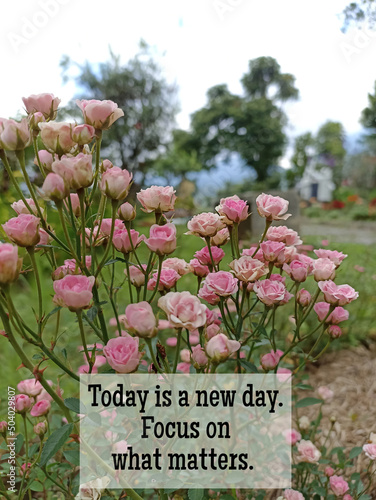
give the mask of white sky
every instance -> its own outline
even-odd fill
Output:
[[[68,54],[73,60],[98,62],[107,59],[109,46],[126,61],[135,54],[140,37],[165,55],[162,60],[168,80],[177,82],[182,110],[178,116],[178,125],[186,129],[189,125],[189,114],[205,104],[205,94],[208,88],[216,84],[227,83],[231,91],[240,92],[240,78],[245,71],[249,60],[261,56],[272,56],[280,63],[283,72],[294,73],[301,100],[286,107],[290,123],[288,132],[290,137],[309,130],[314,131],[328,119],[341,121],[350,135],[360,130],[359,120],[360,112],[367,104],[367,93],[372,91],[376,75],[376,32],[352,31],[345,35],[340,32],[341,22],[338,16],[348,1],[344,0],[85,0],[18,0],[2,5],[1,44],[1,75],[0,116],[15,115],[22,107],[21,97],[32,93],[51,92],[63,99],[63,103],[71,98],[75,90],[73,84],[62,85],[59,62],[63,54]]]

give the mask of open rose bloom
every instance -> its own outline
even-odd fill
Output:
[[[0,118],[0,158],[13,186],[8,198],[5,194],[0,247],[0,327],[4,372],[9,387],[0,400],[12,402],[16,415],[17,453],[17,495],[21,498],[107,498],[121,494],[101,491],[109,482],[108,476],[78,486],[75,454],[81,442],[80,425],[90,420],[90,412],[78,407],[80,381],[100,373],[127,374],[139,373],[159,381],[170,374],[211,376],[216,373],[254,374],[269,378],[274,375],[279,383],[293,383],[293,421],[274,431],[292,454],[294,464],[291,488],[280,487],[279,499],[355,498],[371,479],[376,465],[376,428],[358,435],[359,443],[349,458],[347,442],[344,452],[332,450],[332,434],[337,432],[335,404],[342,405],[343,394],[336,389],[336,380],[326,380],[317,388],[303,378],[305,367],[311,364],[324,371],[325,363],[317,363],[326,351],[348,338],[356,318],[357,285],[348,281],[348,263],[367,268],[368,262],[352,261],[343,248],[321,243],[324,248],[314,248],[289,226],[289,200],[262,192],[254,202],[229,192],[201,211],[191,207],[186,221],[180,214],[183,205],[173,185],[141,185],[145,165],[120,163],[110,144],[112,134],[121,137],[123,124],[131,131],[143,130],[144,123],[134,121],[134,115],[111,100],[83,99],[77,101],[80,118],[75,122],[59,121],[59,98],[48,92],[23,98],[25,116],[18,120]],[[133,435],[123,435],[122,410],[101,410],[101,419],[109,419],[115,428],[105,436],[114,452],[126,453],[135,442]],[[150,490],[136,493],[121,482],[120,470],[115,479],[129,498],[194,498],[182,489],[158,491],[150,481]],[[263,492],[238,490],[236,480],[229,490],[204,492],[199,498],[262,498]],[[0,439],[11,437],[12,425],[1,417]],[[262,222],[262,230],[250,234],[250,213]],[[245,429],[236,430],[230,445],[237,451],[237,441],[247,434]],[[91,457],[89,450],[87,455],[102,474],[101,452]],[[260,416],[250,410],[250,425]],[[373,483],[363,495],[372,495],[376,488]],[[101,440],[98,424],[93,420],[93,428]],[[367,273],[355,274],[365,280]],[[10,366],[18,369],[8,374]]]

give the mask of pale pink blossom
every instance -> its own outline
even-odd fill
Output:
[[[192,259],[189,264],[190,268],[195,276],[197,276],[201,278],[205,277],[209,273],[209,269],[208,266],[203,265],[197,260],[199,259]]]
[[[185,328],[191,331],[205,325],[206,321],[206,306],[195,296],[191,295],[187,290],[183,292],[169,292],[158,300],[158,305],[166,314],[169,321],[174,328]]]
[[[148,302],[143,301],[138,303],[128,305],[125,310],[125,313],[127,328],[129,332],[133,333],[139,337],[144,338],[150,338],[154,337],[157,333],[157,326],[156,319],[153,312],[152,308]]]
[[[71,134],[72,128],[72,124],[64,122],[43,122],[38,125],[41,132],[41,139],[48,152],[55,153],[60,156],[71,152],[76,144],[73,140]]]
[[[268,269],[263,262],[253,258],[247,255],[244,255],[239,258],[233,261],[229,264],[230,267],[233,271],[236,278],[244,282],[253,282],[257,280],[268,273]]]
[[[302,241],[299,236],[297,232],[285,226],[272,226],[267,230],[266,238],[271,241],[281,242],[288,246],[301,245]]]
[[[270,262],[274,262],[278,259],[279,255],[283,252],[285,248],[285,244],[280,242],[270,241],[266,240],[268,241],[263,241],[260,245],[260,247],[263,253],[264,259],[265,261]]]
[[[269,307],[276,305],[282,305],[288,302],[293,296],[293,295],[288,292],[285,286],[282,282],[269,279],[266,279],[261,281],[257,281],[254,286],[254,290],[259,300]]]
[[[170,254],[175,251],[177,242],[176,241],[176,227],[173,223],[168,223],[162,226],[155,224],[151,226],[149,234],[149,238],[144,240],[149,249],[150,250],[158,255],[166,255]]]
[[[90,100],[76,100],[76,104],[82,111],[85,123],[92,125],[95,129],[102,130],[108,129],[115,121],[124,116],[124,112],[119,108],[117,104],[110,100],[97,100],[94,99]]]
[[[301,440],[301,435],[298,430],[292,429],[287,429],[282,433],[285,438],[287,444],[291,445],[295,445],[297,442]]]
[[[274,196],[263,193],[256,198],[256,202],[258,213],[263,217],[270,221],[275,220],[285,220],[291,216],[291,214],[286,214],[289,205],[288,201],[278,196]]]
[[[158,291],[168,291],[175,286],[177,282],[181,277],[178,272],[173,269],[164,269],[162,268],[158,285]],[[158,272],[155,272],[149,280],[147,286],[148,290],[154,290],[157,284]]]
[[[24,394],[19,394],[15,396],[14,405],[14,407],[16,412],[22,414],[27,412],[30,408],[32,404],[32,402],[29,396]]]
[[[19,122],[12,119],[0,119],[0,149],[12,151],[17,151],[25,149],[31,142],[31,137],[28,122],[26,118],[24,118]]]
[[[163,212],[167,212],[173,210],[175,205],[176,197],[174,188],[170,186],[162,187],[164,186],[156,186],[154,185],[137,193],[137,199],[141,204],[145,212],[150,213],[154,211]]]
[[[172,269],[176,271],[180,276],[183,276],[190,272],[189,264],[183,259],[177,258],[169,258],[165,260],[164,259],[162,266],[163,269]]]
[[[219,246],[217,247],[224,245],[228,241],[230,237],[228,228],[226,227],[217,232],[214,236],[210,238],[210,244],[213,246]]]
[[[69,308],[69,310],[74,312],[91,307],[90,306],[93,295],[92,292],[92,288],[95,282],[95,277],[93,276],[88,277],[81,275],[68,275],[60,280],[54,281],[53,286],[55,292],[54,301],[57,305]]]
[[[136,209],[130,203],[126,202],[119,207],[118,211],[118,215],[120,219],[124,221],[129,222],[135,219],[136,215]]]
[[[128,194],[130,186],[132,179],[132,174],[127,171],[126,169],[122,169],[114,166],[114,167],[104,172],[101,179],[99,185],[101,192],[109,198],[113,200],[121,200],[125,198]]]
[[[226,297],[231,295],[237,292],[238,288],[238,281],[230,272],[224,271],[219,271],[217,272],[208,274],[205,279],[205,284],[208,290],[221,297]]]
[[[133,265],[129,267],[129,278],[132,284],[136,287],[141,287],[145,282],[145,275],[141,270],[140,268],[135,265]],[[128,276],[127,269],[123,269],[126,276]],[[143,267],[144,271],[146,271],[146,263]]]
[[[320,386],[317,390],[318,394],[320,397],[322,399],[327,402],[332,400],[334,395],[334,393],[331,389],[326,386]]]
[[[39,227],[40,223],[40,219],[30,214],[21,214],[16,217],[10,219],[4,224],[2,226],[6,234],[10,239],[14,243],[21,247],[32,247],[38,244],[40,240]]]
[[[220,333],[209,340],[205,347],[206,353],[213,363],[218,363],[226,359],[232,354],[237,351],[241,348],[241,343],[235,340],[231,340],[224,334]]]
[[[137,369],[142,353],[139,353],[139,337],[123,336],[119,337],[110,339],[104,348],[103,351],[109,365],[118,373],[131,373]]]
[[[124,227],[121,229],[116,229],[113,234],[112,242],[116,250],[125,254],[132,252],[132,243],[135,250],[141,243],[145,239],[143,234],[140,236],[138,231],[131,229],[130,232],[131,238],[130,240],[128,232]]]
[[[341,263],[347,256],[347,255],[341,252],[324,249],[317,249],[319,250],[314,250],[314,253],[320,258],[327,258],[331,260],[335,265],[337,268]]]
[[[60,160],[56,160],[52,165],[52,171],[62,177],[70,188],[76,190],[85,188],[91,185],[93,180],[92,159],[91,154],[79,153],[76,157],[71,157],[63,156]]]
[[[25,379],[17,384],[17,388],[20,393],[23,393],[31,397],[35,397],[35,396],[39,395],[43,388],[43,387],[40,382],[35,379]]]
[[[225,226],[219,215],[214,213],[205,213],[205,212],[195,216],[188,222],[187,226],[189,231],[185,234],[190,234],[199,236],[204,238],[208,237],[212,237],[216,235],[218,231],[225,227]]]
[[[24,96],[22,99],[24,103],[26,110],[28,114],[33,114],[37,112],[42,113],[45,119],[52,120],[56,119],[57,109],[61,101],[61,100],[50,93],[36,94],[38,95],[33,94],[26,98]]]
[[[248,206],[246,201],[242,200],[236,195],[220,199],[220,205],[216,206],[216,210],[221,217],[222,215],[222,220],[228,225],[235,223],[239,223],[247,219],[248,215]]]
[[[358,298],[359,293],[354,290],[350,285],[345,284],[341,285],[336,285],[333,281],[329,280],[327,281],[322,281],[318,283],[319,289],[323,292],[325,301],[332,305],[341,306],[348,304]]]
[[[312,270],[315,281],[321,281],[330,280],[334,279],[335,275],[335,271],[336,265],[328,258],[319,258],[313,261],[313,268]]]
[[[0,284],[6,285],[14,281],[18,278],[20,270],[22,266],[22,260],[18,256],[18,247],[10,244],[11,243],[0,243]]]
[[[347,482],[344,480],[342,476],[332,475],[329,480],[330,486],[330,487],[336,497],[342,496],[349,490],[349,486]]]
[[[320,452],[312,442],[308,440],[301,440],[297,445],[298,454],[297,459],[298,463],[299,462],[318,463],[321,456]]]
[[[284,352],[278,349],[276,351],[272,350],[268,353],[262,356],[260,360],[262,366],[264,370],[270,370],[275,368],[278,364],[280,359]]]
[[[51,406],[50,402],[47,400],[41,400],[36,403],[35,403],[31,409],[30,414],[30,415],[34,417],[38,417],[43,416],[49,413]]]
[[[371,460],[376,460],[376,443],[368,443],[363,446],[363,450],[368,458]]]
[[[86,124],[82,124],[74,127],[72,131],[72,138],[75,142],[81,146],[88,144],[94,139],[95,135],[95,128],[90,125]]]
[[[298,260],[294,260],[289,264],[284,264],[283,266],[283,270],[289,275],[292,280],[298,283],[304,282],[307,278],[308,274],[308,269],[306,264]]]
[[[225,255],[225,252],[220,248],[215,246],[211,247],[210,252],[207,246],[200,250],[195,252],[194,257],[203,265],[212,266],[212,258],[215,265],[218,265]],[[211,251],[211,256],[209,255]]]

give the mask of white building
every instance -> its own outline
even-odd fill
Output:
[[[313,198],[320,202],[328,202],[332,201],[332,194],[335,188],[335,185],[333,181],[333,172],[332,168],[320,165],[319,167],[316,161],[312,160],[306,167],[302,178],[296,186],[302,199],[308,201]]]

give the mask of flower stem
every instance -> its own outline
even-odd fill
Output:
[[[39,303],[38,312],[38,317],[37,321],[38,325],[38,334],[41,335],[42,329],[43,307],[43,301],[41,285],[39,272],[36,260],[35,255],[34,247],[28,247],[27,250],[28,254],[29,254],[32,265],[34,271],[38,294],[38,305]]]
[[[91,357],[88,350],[86,341],[84,328],[82,320],[82,311],[77,311],[76,313],[78,321],[81,339],[83,345],[85,356],[87,360],[89,367],[89,373],[91,373],[92,367],[92,362]]]
[[[161,255],[159,257],[158,271],[156,284],[153,292],[151,297],[148,302],[151,303],[153,300],[155,296],[158,291],[159,283],[160,283],[160,279],[162,268],[163,261],[164,257],[165,256]]]
[[[180,351],[181,338],[182,334],[182,329],[178,329],[177,334],[177,341],[175,358],[173,368],[173,373],[176,373]]]
[[[81,217],[81,244],[82,262],[82,266],[85,267],[86,263],[86,259],[85,252],[86,254],[85,232],[86,221],[85,212],[85,190],[80,188],[77,192],[79,198]]]
[[[97,271],[96,269],[95,277],[97,277],[105,264],[108,257],[108,255],[112,245],[112,241],[115,227],[116,211],[117,211],[118,201],[116,200],[112,200],[112,218],[110,234],[107,246],[106,248],[102,259],[98,266]]]

